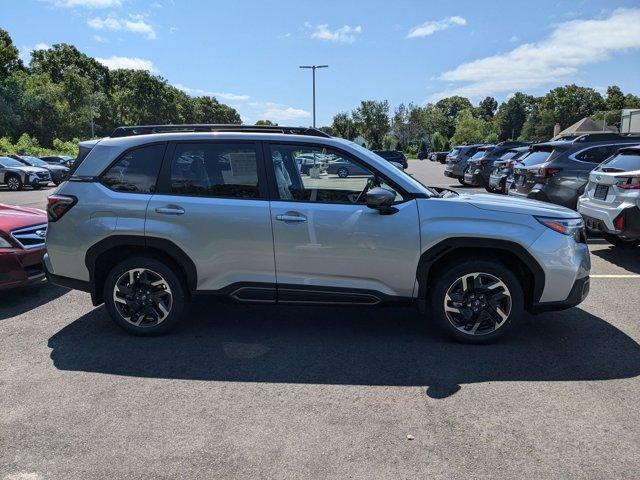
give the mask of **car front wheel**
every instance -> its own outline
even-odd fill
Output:
[[[6,177],[6,183],[9,190],[13,191],[17,191],[22,189],[23,188],[23,184],[21,180],[18,176],[14,175],[13,175]]]
[[[186,292],[183,282],[173,270],[160,260],[148,257],[135,257],[124,261],[115,266],[109,273],[106,279],[103,293],[107,310],[115,323],[128,332],[135,335],[146,336],[159,335],[165,333],[175,326],[180,320],[186,304]]]
[[[524,313],[524,306],[522,286],[517,277],[502,263],[491,260],[474,260],[464,262],[459,265],[443,270],[431,290],[430,305],[433,319],[439,328],[458,341],[475,344],[491,342],[505,334]]]

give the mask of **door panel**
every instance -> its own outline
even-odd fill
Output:
[[[273,223],[277,278],[278,286],[285,284],[345,288],[377,291],[387,295],[409,297],[413,295],[419,251],[419,224],[416,200],[396,205],[397,213],[390,215],[384,215],[363,205],[332,204],[297,202],[272,202],[271,211]],[[289,221],[290,217],[306,217],[305,221]]]

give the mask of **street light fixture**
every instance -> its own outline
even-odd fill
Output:
[[[304,69],[312,69],[313,87],[313,128],[317,127],[316,126],[316,102],[315,83],[316,85],[315,78],[315,73],[316,69],[324,68],[328,68],[328,65],[305,65],[298,67]]]

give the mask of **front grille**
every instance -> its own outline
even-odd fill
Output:
[[[11,232],[12,237],[25,249],[31,249],[44,246],[47,226],[46,224],[45,224],[15,230]]]
[[[41,179],[48,179],[50,177],[48,172],[37,172],[36,175]]]
[[[609,187],[607,185],[597,184],[593,195],[595,199],[604,200],[606,199],[608,192]]]

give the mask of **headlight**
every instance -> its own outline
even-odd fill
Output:
[[[0,237],[0,248],[16,248],[11,244],[5,239],[1,236]]]
[[[561,218],[544,217],[534,216],[538,222],[559,233],[569,236],[573,236],[578,241],[583,241],[584,233],[584,220],[581,218],[573,218],[569,219]]]

